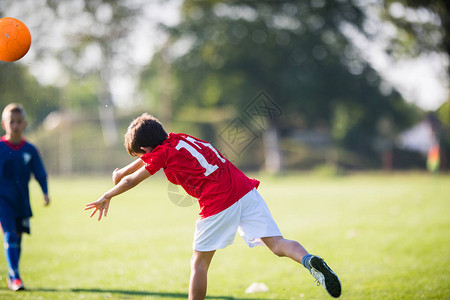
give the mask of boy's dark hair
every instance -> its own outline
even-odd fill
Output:
[[[167,139],[168,135],[162,126],[158,119],[147,113],[145,113],[133,120],[129,126],[127,131],[125,135],[125,143],[124,143],[128,153],[133,156],[138,153],[145,153],[140,147],[150,147],[154,148],[159,145],[163,143],[163,141]]]

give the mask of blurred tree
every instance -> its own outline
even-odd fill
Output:
[[[437,111],[437,115],[442,124],[450,128],[450,102],[445,102]]]
[[[362,8],[350,1],[227,1],[205,1],[185,0],[182,9],[182,20],[178,25],[165,28],[170,35],[169,41],[143,75],[143,85],[151,86],[162,64],[170,65],[170,75],[173,83],[171,92],[172,112],[175,118],[186,117],[186,107],[211,108],[223,108],[232,107],[245,117],[244,109],[261,90],[265,91],[283,111],[281,118],[270,118],[271,125],[279,130],[285,128],[328,128],[337,142],[344,147],[367,154],[374,152],[373,138],[379,134],[377,125],[382,118],[390,121],[392,130],[399,130],[409,125],[415,114],[415,108],[405,103],[398,93],[381,91],[382,80],[363,58],[342,29],[344,25],[350,24],[366,36],[371,35],[364,30],[365,13]],[[202,113],[206,110],[198,110],[194,118],[206,118]]]
[[[391,36],[391,46],[386,50],[395,55],[407,55],[408,57],[415,56],[428,52],[443,52],[450,56],[450,2],[446,0],[384,0],[384,10],[380,11],[383,18],[393,23],[398,31],[397,34]]]
[[[105,161],[113,162],[112,148],[121,146],[117,143],[119,138],[116,127],[115,109],[111,91],[120,79],[135,75],[137,69],[133,63],[133,58],[136,41],[132,40],[136,22],[140,15],[143,2],[104,0],[51,0],[37,1],[15,0],[1,0],[0,5],[0,14],[5,13],[17,16],[27,24],[32,34],[32,48],[25,58],[32,62],[27,66],[29,72],[43,84],[58,87],[57,101],[53,107],[62,113],[53,115],[53,121],[59,120],[60,130],[52,131],[53,140],[59,141],[57,145],[58,152],[53,151],[51,155],[59,160],[58,172],[71,173],[76,167],[77,142],[73,139],[80,140],[78,128],[81,114],[85,119],[93,111],[99,115],[104,143],[95,143],[107,147],[108,151],[104,151]],[[32,85],[23,85],[26,93],[35,92],[35,97],[42,94],[44,90],[33,90]],[[10,80],[20,80],[15,74],[9,73]],[[86,136],[95,134],[86,130]],[[88,111],[83,115],[82,110]],[[44,107],[42,102],[40,108]],[[99,127],[97,123],[95,129]]]
[[[57,54],[58,59],[71,74],[71,78],[85,78],[91,76],[98,79],[97,95],[99,102],[99,114],[103,131],[105,144],[111,146],[117,143],[118,139],[114,113],[114,103],[112,99],[111,86],[114,78],[123,71],[125,76],[128,68],[131,72],[131,66],[126,62],[130,59],[130,50],[133,46],[129,41],[130,33],[139,14],[139,10],[128,2],[113,0],[79,1],[65,0],[46,0],[47,6],[54,11],[56,21],[62,25],[71,26],[64,33],[70,46],[59,50]]]
[[[396,26],[398,33],[392,36],[390,46],[386,50],[396,56],[402,57],[407,56],[411,57],[418,56],[429,53],[437,53],[441,55],[443,63],[447,68],[447,88],[449,87],[450,69],[450,1],[444,0],[384,0],[385,8],[383,11],[382,17]],[[440,161],[442,170],[447,169],[448,159],[448,150],[450,146],[450,139],[449,135],[450,129],[449,123],[450,115],[449,109],[450,105],[450,94],[446,102],[437,110],[436,114],[442,124],[439,128],[438,135],[440,142]]]
[[[40,124],[47,114],[58,107],[58,92],[56,88],[42,86],[37,82],[35,78],[29,75],[25,66],[17,63],[10,63],[0,62],[0,113],[7,104],[14,102],[22,104],[26,108],[29,129],[32,129],[36,124]]]
[[[20,17],[27,22],[32,30],[33,46],[33,63],[29,71],[45,84],[51,84],[62,88],[60,108],[64,110],[70,110],[81,105],[71,103],[72,99],[67,97],[65,89],[70,80],[95,82],[97,86],[92,92],[97,95],[97,106],[103,130],[105,145],[113,146],[118,140],[114,114],[114,104],[111,91],[116,83],[122,78],[133,75],[136,69],[132,63],[133,51],[135,42],[131,39],[141,12],[142,2],[111,0],[96,0],[92,1],[82,0],[48,0],[42,1],[6,0],[1,2],[1,7],[7,7],[9,11],[20,10]],[[41,75],[41,68],[53,69],[53,78],[47,78]]]

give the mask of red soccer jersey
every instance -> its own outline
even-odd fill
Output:
[[[200,216],[203,218],[209,217],[222,211],[229,207],[251,190],[259,185],[259,181],[248,177],[237,168],[217,151],[211,144],[183,133],[170,133],[168,137],[162,144],[157,146],[151,153],[144,154],[141,158],[145,162],[145,167],[152,175],[163,167],[167,179],[174,184],[181,185],[188,194],[198,199],[200,207]]]

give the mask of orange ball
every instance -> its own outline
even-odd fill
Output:
[[[0,60],[8,62],[19,60],[21,58],[27,53],[30,47],[31,43],[31,35],[29,30],[26,25],[19,20],[14,18],[8,17],[0,18]]]

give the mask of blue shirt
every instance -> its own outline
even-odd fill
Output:
[[[28,185],[32,172],[35,178],[39,183],[44,194],[48,194],[47,179],[47,174],[42,161],[36,147],[24,139],[19,145],[12,144],[3,137],[0,141],[0,210],[4,205],[8,205],[14,212],[16,217],[26,218],[32,216],[32,212],[29,199],[29,189]]]

